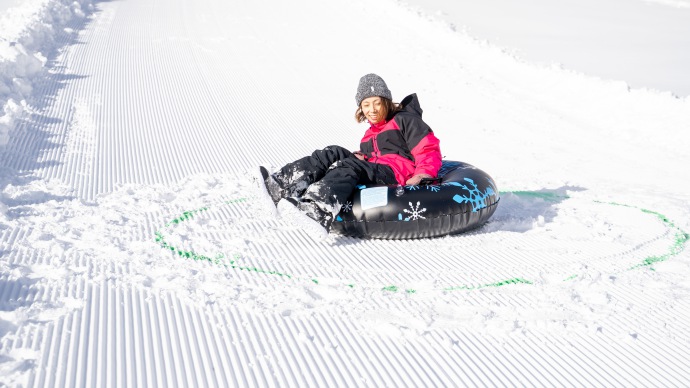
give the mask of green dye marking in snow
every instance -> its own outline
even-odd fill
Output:
[[[292,279],[291,275],[272,270],[266,270],[255,267],[244,267],[235,264],[240,257],[237,253],[233,256],[236,258],[228,263],[222,263],[223,254],[219,255],[215,258],[211,258],[207,256],[198,254],[192,251],[185,251],[172,246],[166,242],[164,236],[160,231],[155,231],[155,241],[162,247],[176,253],[180,256],[198,261],[206,261],[214,264],[223,265],[228,268],[236,269],[265,274],[275,275]],[[521,283],[533,284],[523,279],[512,279],[506,281],[498,282],[477,287],[459,286],[461,287],[451,287],[444,289],[444,291],[457,290],[465,289],[465,290],[489,287],[499,287],[505,285]],[[181,216],[164,225],[167,227],[173,226],[189,220],[199,213],[209,210],[209,206],[198,209],[184,212]],[[383,291],[396,292],[400,290],[398,286],[392,285],[382,288]],[[247,197],[238,199],[225,201],[224,204],[230,204],[243,202],[247,201]],[[410,288],[404,291],[409,294],[413,294],[418,291]],[[534,193],[537,194],[543,194],[544,197],[552,197],[552,193]],[[318,279],[311,279],[312,283],[319,284]],[[348,284],[347,287],[354,288],[355,284]],[[538,197],[543,195],[533,195]]]
[[[655,270],[651,266],[656,263],[664,262],[677,255],[683,251],[687,242],[690,240],[690,235],[679,228],[666,216],[658,212],[634,206],[612,202],[602,202],[596,201],[594,202],[624,207],[638,209],[645,213],[650,214],[655,216],[669,228],[675,230],[674,239],[673,243],[664,254],[646,257],[642,262],[627,269],[632,270],[645,267],[649,267],[650,270]]]
[[[398,286],[392,285],[391,286],[383,287],[381,291],[396,292],[400,291],[400,289]],[[409,294],[413,294],[417,292],[416,290],[412,289],[405,289],[405,292]]]
[[[162,247],[175,253],[179,256],[186,258],[192,259],[196,261],[207,261],[216,264],[221,264],[222,260],[224,256],[222,254],[217,256],[213,258],[203,255],[199,255],[191,251],[182,250],[172,246],[166,242],[163,235],[158,231],[155,233],[156,237],[156,242]]]
[[[686,244],[690,239],[690,235],[677,228],[674,237],[674,243],[669,247],[668,252],[662,255],[654,256],[650,256],[646,258],[640,263],[628,269],[630,270],[645,267],[650,267],[651,270],[655,270],[651,266],[656,263],[664,262],[677,255],[684,250]]]
[[[187,211],[183,212],[182,215],[176,218],[165,224],[166,228],[174,224],[179,224],[183,222],[191,219],[199,213],[209,210],[209,207],[203,207],[195,210]],[[239,199],[228,200],[223,203],[230,204],[243,202],[247,201],[247,198],[237,198]]]
[[[231,204],[245,202],[249,199],[245,197],[242,198],[235,199],[231,200],[228,200],[223,203],[227,204]]]
[[[534,282],[520,278],[515,278],[493,283],[489,283],[477,286],[460,286],[448,287],[443,289],[444,291],[467,290],[471,290],[494,287],[492,288],[500,287],[508,285],[521,284],[532,284]]]
[[[518,196],[526,197],[537,198],[543,199],[549,201],[556,201],[564,199],[568,199],[571,198],[567,195],[550,192],[525,191],[510,191],[502,190],[501,193],[510,193],[514,194]]]
[[[186,211],[180,216],[172,220],[164,226],[168,227],[173,224],[178,224],[188,220],[192,218],[197,214],[201,212],[209,210],[207,206],[202,208],[190,211]]]
[[[155,231],[155,241],[163,248],[171,251],[181,257],[198,261],[206,261],[218,265],[222,265],[228,268],[258,273],[275,275],[292,279],[291,275],[272,270],[265,270],[257,267],[245,266],[236,265],[237,260],[241,257],[238,253],[233,255],[234,260],[226,262],[222,259],[226,258],[222,253],[213,258],[205,255],[198,254],[192,251],[182,250],[171,245],[165,240],[164,235],[159,231]],[[165,224],[165,228],[174,224],[176,225],[191,219],[198,213],[209,210],[209,206],[190,211],[186,211],[180,216]],[[236,199],[225,201],[226,204],[245,202],[247,198]]]
[[[612,202],[603,202],[594,200],[595,203],[606,204],[638,209],[646,213],[655,215],[668,227],[676,230],[675,240],[668,252],[662,255],[646,257],[643,262],[628,269],[629,270],[644,267],[654,270],[651,265],[664,261],[680,253],[690,239],[690,235],[678,228],[665,216],[657,212],[628,205]],[[206,261],[230,268],[258,273],[275,275],[292,279],[291,275],[272,270],[266,270],[255,267],[240,266],[234,263],[241,257],[238,253],[234,255],[234,260],[224,263],[224,255],[220,254],[213,258],[190,251],[181,250],[168,244],[161,232],[155,231],[155,240],[162,247],[171,251],[180,256],[198,261]],[[533,282],[522,278],[514,278],[506,280],[475,286],[455,286],[444,288],[443,291],[474,290],[491,287],[495,288],[509,285],[524,284],[533,284]],[[538,198],[554,202],[571,197],[566,195],[549,192],[521,191],[502,191],[506,193],[512,193],[519,196]],[[198,209],[184,212],[181,216],[164,225],[167,227],[178,224],[193,218],[197,214],[209,210],[208,206]],[[382,291],[396,292],[400,290],[398,286],[391,285],[382,288]],[[249,198],[240,198],[223,202],[229,204],[245,202]],[[577,278],[576,273],[563,280],[568,281]],[[405,292],[412,294],[418,291],[413,289],[406,289]],[[318,279],[311,279],[312,283],[319,284]],[[354,288],[356,284],[346,284],[350,288]]]

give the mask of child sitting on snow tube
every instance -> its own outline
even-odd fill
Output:
[[[393,103],[391,92],[382,78],[375,74],[367,74],[360,79],[356,95],[357,110],[355,114],[356,120],[361,123],[368,119],[370,126],[362,138],[359,151],[351,152],[341,146],[329,146],[310,155],[288,164],[271,174],[264,167],[260,168],[266,188],[281,214],[290,217],[307,217],[321,226],[315,229],[323,237],[329,232],[336,216],[359,185],[416,185],[426,178],[435,178],[442,164],[439,142],[431,129],[422,119],[422,112],[416,94],[409,95],[398,104]]]

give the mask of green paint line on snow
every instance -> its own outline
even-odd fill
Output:
[[[642,262],[636,265],[629,268],[628,270],[631,270],[644,267],[649,267],[654,264],[666,261],[673,257],[677,255],[684,250],[686,244],[690,238],[690,235],[684,232],[677,228],[674,238],[674,243],[670,246],[668,250],[665,254],[646,257]]]
[[[228,200],[224,201],[225,204],[229,204],[240,203],[248,201],[248,199],[247,197],[243,197],[238,199]]]
[[[652,270],[651,265],[664,261],[680,253],[685,247],[686,243],[690,240],[690,236],[679,228],[665,216],[657,212],[629,205],[612,202],[593,201],[592,202],[637,209],[645,213],[654,215],[668,227],[676,230],[674,243],[665,254],[647,257],[639,264],[629,268],[631,270],[643,267],[648,267]],[[272,270],[266,270],[254,267],[236,265],[236,260],[240,258],[239,254],[234,255],[235,260],[223,263],[224,255],[220,254],[213,258],[190,251],[182,250],[172,246],[166,242],[162,233],[156,230],[156,240],[163,248],[171,251],[182,257],[199,261],[205,261],[219,265],[223,265],[228,268],[284,277],[292,279],[291,275]],[[473,290],[487,288],[494,288],[519,284],[533,284],[532,281],[521,278],[515,278],[476,286],[454,286],[443,288],[442,291]],[[522,191],[502,191],[506,193],[512,193],[519,196],[538,198],[550,201],[556,201],[571,198],[567,195],[550,192]],[[203,207],[198,209],[185,212],[165,225],[166,228],[193,219],[196,214],[209,210],[209,207]],[[397,292],[401,289],[393,284],[382,288],[382,291]],[[245,202],[249,198],[240,198],[223,202],[229,204]],[[567,281],[575,279],[579,275],[575,274],[563,280]],[[418,291],[413,289],[405,289],[406,293],[412,294]],[[312,277],[311,281],[315,284],[319,284],[318,279]],[[346,284],[350,288],[354,288],[356,284]]]
[[[292,279],[291,275],[272,270],[266,270],[255,267],[244,267],[236,265],[234,260],[227,264],[220,262],[224,255],[220,254],[214,259],[208,256],[198,254],[192,251],[185,251],[172,246],[166,242],[163,235],[160,231],[156,231],[156,240],[163,248],[175,252],[179,256],[197,261],[205,261],[230,268],[265,274],[275,275]],[[511,284],[522,283],[533,284],[523,279],[510,279],[512,280],[503,281],[476,287],[462,286],[445,288],[444,291],[459,290],[465,290],[489,287],[498,287]],[[165,227],[176,225],[194,218],[198,213],[208,211],[210,207],[203,207],[198,209],[190,211],[186,211],[180,216],[165,224]],[[382,288],[383,291],[396,292],[400,290],[399,286],[391,285]],[[247,201],[247,198],[239,198],[239,199],[224,201],[225,204],[241,203]],[[409,294],[417,293],[417,290],[411,289],[406,289],[405,292]],[[312,277],[311,281],[315,284],[319,284],[318,279]],[[356,284],[347,284],[346,286],[350,288],[354,288]],[[235,253],[235,259],[239,259],[239,255]],[[548,196],[551,193],[542,193]]]
[[[525,197],[538,198],[543,199],[549,201],[557,201],[563,199],[569,199],[570,196],[562,194],[551,192],[525,191],[517,190],[513,191],[509,190],[502,190],[501,193],[509,193],[514,194],[518,196]]]
[[[204,207],[202,208],[190,211],[186,211],[180,216],[170,221],[169,223],[165,224],[166,228],[174,224],[178,224],[193,218],[195,215],[201,212],[207,211],[209,207]]]
[[[492,287],[495,288],[504,286],[508,285],[521,284],[527,284],[531,285],[534,282],[521,278],[514,278],[510,279],[501,281],[493,283],[489,283],[477,286],[456,286],[444,288],[443,291],[468,290],[473,290]]]
[[[224,262],[224,255],[220,254],[213,258],[205,255],[201,255],[191,251],[187,251],[176,248],[167,243],[160,232],[156,232],[156,240],[160,245],[162,247],[171,251],[181,257],[198,261],[205,261],[217,265],[221,265],[227,268],[270,275],[275,275],[291,279],[293,277],[288,274],[273,270],[267,270],[256,267],[248,266],[241,266],[236,264],[236,260],[242,257],[238,254],[234,255],[235,260],[231,260],[228,262]]]
[[[649,256],[643,259],[641,263],[634,265],[626,270],[632,270],[647,267],[651,270],[655,270],[650,267],[654,264],[666,261],[682,252],[685,248],[686,243],[690,240],[690,235],[679,228],[666,216],[658,212],[634,206],[613,202],[606,202],[596,201],[594,202],[617,206],[638,209],[644,213],[653,215],[666,225],[666,227],[675,230],[674,240],[665,253],[658,255]]]
[[[196,254],[195,252],[191,251],[182,250],[168,244],[165,240],[162,234],[158,231],[155,232],[156,238],[156,242],[158,242],[160,246],[175,253],[179,256],[197,261],[205,261],[210,262],[214,264],[222,264],[222,260],[224,257],[224,255],[220,254],[214,258],[208,256]]]
[[[204,261],[218,265],[222,265],[228,268],[258,273],[274,275],[289,278],[293,277],[288,274],[273,270],[265,270],[257,267],[236,265],[236,261],[241,257],[238,253],[233,255],[234,259],[227,262],[223,262],[225,257],[222,253],[213,258],[205,255],[198,254],[192,251],[183,250],[170,245],[165,239],[163,235],[160,231],[155,231],[155,241],[163,248],[171,251],[181,257],[198,261]],[[198,209],[190,211],[186,211],[180,216],[165,224],[165,228],[193,219],[196,214],[209,210],[209,207],[203,207]],[[239,198],[237,199],[224,201],[225,204],[229,204],[245,202],[248,198]]]
[[[209,210],[209,207],[204,207],[197,209],[183,212],[182,215],[176,218],[165,224],[166,228],[174,224],[179,224],[183,222],[191,219],[198,214]],[[229,204],[238,203],[244,202],[248,200],[248,198],[245,197],[236,199],[224,201],[225,204]]]
[[[398,286],[392,285],[391,286],[383,287],[381,291],[396,292],[400,291],[400,289]],[[411,289],[405,289],[404,291],[409,294],[413,294],[417,292],[417,290]]]

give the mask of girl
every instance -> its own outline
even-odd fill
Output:
[[[370,127],[361,139],[359,151],[351,152],[340,146],[329,146],[283,167],[272,175],[263,167],[259,167],[266,189],[281,214],[290,218],[307,216],[311,224],[318,223],[317,232],[322,237],[327,234],[336,215],[358,185],[417,185],[425,178],[435,178],[441,166],[441,155],[438,140],[431,129],[422,119],[422,110],[415,94],[409,95],[398,104],[392,102],[392,95],[383,79],[375,74],[367,74],[360,79],[356,95],[357,110],[355,116],[358,123],[368,120]]]

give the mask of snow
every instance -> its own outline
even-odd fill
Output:
[[[498,46],[403,2],[354,0],[335,6],[314,0],[264,3],[209,1],[200,6],[181,0],[151,0],[79,3],[44,0],[21,3],[13,18],[2,18],[0,97],[5,110],[0,166],[0,384],[25,386],[438,385],[688,385],[690,272],[690,252],[686,248],[690,226],[690,183],[684,173],[689,162],[690,99],[675,97],[673,89],[629,87],[621,66],[615,76],[589,76],[565,66],[535,63],[516,55],[501,41]],[[437,239],[398,241],[362,240],[336,235],[320,242],[286,219],[266,211],[266,199],[253,179],[258,165],[277,167],[331,143],[354,149],[364,129],[352,119],[358,77],[371,71],[383,76],[397,101],[415,91],[447,158],[469,162],[490,173],[502,194],[500,205],[488,225],[469,233]],[[634,0],[626,12],[640,16],[643,8],[671,5],[684,12],[684,1],[651,4]],[[386,15],[385,41],[367,34]],[[506,1],[497,10],[511,9]]]
[[[529,61],[549,64],[556,63],[568,69],[607,79],[622,80],[633,88],[645,88],[670,92],[682,97],[690,96],[690,80],[686,75],[686,69],[690,67],[690,52],[681,48],[690,47],[690,3],[686,0],[655,0],[557,1],[531,0],[516,2],[493,0],[477,2],[442,0],[409,0],[405,1],[454,25],[456,29],[464,31],[477,38],[489,40],[491,44],[500,46]]]
[[[46,56],[51,55],[56,49],[64,44],[63,40],[68,38],[85,18],[84,8],[88,9],[92,5],[89,0],[31,0],[20,2],[0,2],[0,68],[0,106],[2,110],[0,118],[0,147],[8,142],[10,130],[15,126],[15,121],[26,108],[26,99],[32,95],[34,84],[46,78],[45,70]]]
[[[8,10],[14,8],[22,3],[22,0],[0,0],[0,15],[4,15]]]

